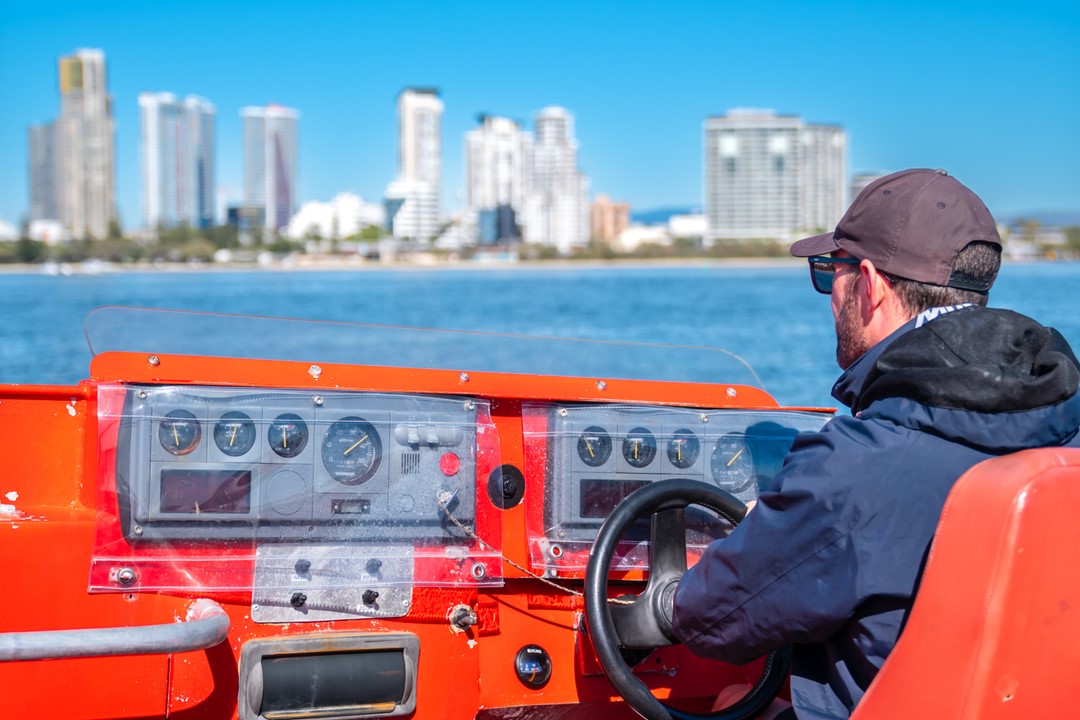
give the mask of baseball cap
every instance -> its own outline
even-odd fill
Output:
[[[986,292],[994,278],[974,278],[965,274],[952,272],[951,266],[958,253],[971,242],[981,241],[1002,247],[994,218],[977,195],[943,170],[909,169],[879,178],[865,188],[846,211],[833,232],[800,240],[791,245],[790,253],[798,258],[824,255],[841,249],[860,259],[870,260],[880,270],[890,275],[935,285]]]

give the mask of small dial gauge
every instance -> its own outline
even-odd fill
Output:
[[[229,456],[235,457],[243,455],[252,448],[256,440],[256,429],[253,421],[247,414],[237,411],[231,411],[221,416],[214,426],[213,435],[215,444],[220,451]]]
[[[718,440],[713,450],[710,463],[712,478],[720,488],[734,494],[747,490],[756,480],[755,463],[752,447],[743,435],[725,435]]]
[[[294,458],[302,452],[307,443],[309,434],[307,425],[300,416],[293,413],[285,413],[276,417],[274,421],[269,425],[267,437],[271,449],[278,455],[285,458]]]
[[[160,421],[158,432],[159,440],[163,448],[171,454],[179,456],[191,453],[199,444],[202,432],[201,425],[193,413],[186,410],[178,409],[170,412]]]
[[[609,459],[612,448],[611,438],[607,432],[599,426],[589,426],[578,436],[577,451],[580,458],[585,464],[594,467],[602,466]]]
[[[643,468],[649,465],[655,457],[657,448],[655,437],[646,428],[638,427],[631,430],[624,438],[622,444],[622,454],[627,463],[636,468]]]
[[[696,461],[700,451],[700,445],[697,436],[690,429],[680,429],[673,434],[667,445],[667,456],[672,465],[681,469],[690,468]]]
[[[362,418],[351,416],[338,420],[329,427],[322,444],[322,460],[327,471],[337,482],[348,485],[359,485],[370,479],[379,467],[382,455],[382,448],[379,435],[371,424]]]

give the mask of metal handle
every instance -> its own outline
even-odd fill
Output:
[[[170,654],[200,650],[215,646],[226,638],[230,625],[229,617],[220,605],[210,599],[199,599],[191,605],[184,621],[151,626],[10,633],[0,634],[0,661],[12,661],[109,656]]]

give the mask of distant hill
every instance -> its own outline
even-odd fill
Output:
[[[1035,221],[1044,227],[1080,227],[1080,212],[1040,210],[1017,214],[1009,218],[1004,219],[1005,224],[1011,227],[1029,221]]]
[[[696,214],[703,212],[699,206],[683,206],[681,207],[673,207],[659,208],[635,212],[631,212],[631,221],[635,223],[647,225],[667,224],[671,216],[675,215]]]

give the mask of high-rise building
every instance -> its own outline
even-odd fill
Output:
[[[395,237],[422,240],[428,240],[437,233],[441,217],[441,115],[444,107],[435,88],[406,88],[398,95],[398,175],[387,189],[386,198],[390,228]],[[405,216],[397,214],[403,207],[406,211]]]
[[[846,208],[847,137],[839,126],[809,124],[799,117],[777,115],[771,110],[737,109],[725,115],[707,118],[704,124],[706,240],[727,239],[766,239],[789,240],[798,235],[833,227]]]
[[[115,214],[114,125],[110,98],[107,91],[105,57],[100,49],[79,49],[74,54],[59,58],[58,70],[61,107],[59,115],[52,123],[31,127],[28,136],[30,151],[31,220],[58,220],[66,232],[75,238],[105,238]]]
[[[532,181],[526,209],[525,234],[526,242],[554,247],[564,253],[574,248],[585,246],[589,238],[588,180],[577,168],[578,143],[574,135],[573,117],[566,109],[559,107],[546,107],[535,116],[535,140],[533,148]]]
[[[205,228],[211,226],[215,219],[214,124],[216,113],[214,106],[204,99],[192,95],[180,102],[172,93],[141,93],[139,99],[142,121],[142,189],[143,219],[145,228],[173,227],[183,224],[193,227]]]
[[[263,107],[246,107],[241,110],[243,121],[244,145],[243,201],[247,212],[257,212],[265,231],[281,231],[288,226],[291,217],[298,207],[297,185],[298,169],[298,147],[297,136],[300,113],[296,110],[278,105],[270,105]]]
[[[476,229],[475,237],[482,245],[521,239],[520,222],[524,217],[531,179],[532,136],[511,119],[483,114],[479,119],[481,125],[465,135],[466,163],[466,201],[469,224]]]

